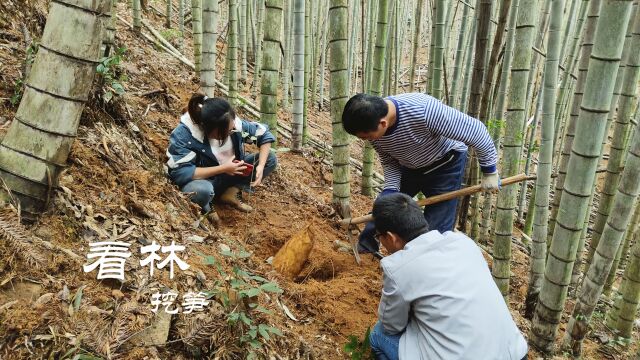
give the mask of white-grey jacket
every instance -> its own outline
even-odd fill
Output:
[[[404,331],[400,339],[399,350],[399,360],[442,359],[450,360],[463,359],[500,359],[521,360],[527,352],[527,343],[515,324],[503,299],[491,276],[488,266],[476,244],[468,237],[460,233],[431,231],[411,241],[401,250],[381,260],[384,275],[383,290],[379,307],[379,318],[386,333],[392,335]]]

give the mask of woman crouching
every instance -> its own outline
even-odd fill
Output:
[[[212,207],[212,200],[216,197],[220,202],[228,204],[239,210],[247,212],[253,210],[250,206],[241,202],[238,195],[241,189],[245,190],[257,186],[275,169],[277,162],[275,153],[271,151],[271,143],[276,140],[265,125],[237,118],[234,110],[228,102],[221,98],[208,98],[201,94],[194,94],[189,101],[186,113],[181,116],[180,123],[171,134],[167,154],[169,158],[167,163],[169,175],[173,182],[180,187],[182,192],[190,193],[192,201],[200,205],[203,214],[207,214],[209,219],[216,225],[220,220]],[[259,154],[245,154],[243,143],[255,141],[259,148]]]

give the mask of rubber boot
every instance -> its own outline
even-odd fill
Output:
[[[250,212],[253,210],[251,206],[245,204],[238,198],[238,194],[240,189],[236,187],[229,187],[220,197],[220,201],[223,203],[228,204],[241,211],[246,212]]]

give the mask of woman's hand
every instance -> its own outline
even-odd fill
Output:
[[[242,175],[244,171],[247,167],[244,161],[242,161],[234,162],[235,157],[230,161],[223,165],[224,169],[224,173],[232,176],[241,175]]]
[[[261,183],[263,177],[263,173],[265,165],[264,164],[260,164],[256,166],[255,171],[255,176],[254,181],[249,184],[253,187],[259,186]]]

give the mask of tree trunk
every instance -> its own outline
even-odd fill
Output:
[[[25,83],[25,89],[15,117],[0,145],[0,176],[13,196],[20,202],[23,219],[31,221],[46,209],[52,194],[52,189],[58,186],[58,178],[64,168],[75,137],[82,112],[92,86],[97,63],[101,56],[101,48],[103,37],[103,16],[110,14],[110,0],[95,1],[61,0],[51,3],[47,20],[40,43],[39,50]],[[0,202],[6,202],[10,199],[5,191],[0,191]]]
[[[579,239],[593,189],[593,184],[601,151],[602,140],[606,126],[606,121],[622,51],[631,8],[631,1],[605,0],[602,7],[601,17],[596,29],[594,46],[589,63],[584,96],[581,102],[579,114],[581,121],[577,123],[575,140],[573,144],[563,193],[558,213],[557,226],[554,231],[548,261],[530,336],[531,343],[545,353],[551,353],[559,322],[565,303]],[[578,305],[577,310],[590,316],[588,308]],[[581,296],[581,303],[588,304],[589,300]],[[590,274],[591,280],[597,281],[597,274]],[[584,282],[582,293],[586,292],[588,282]]]

